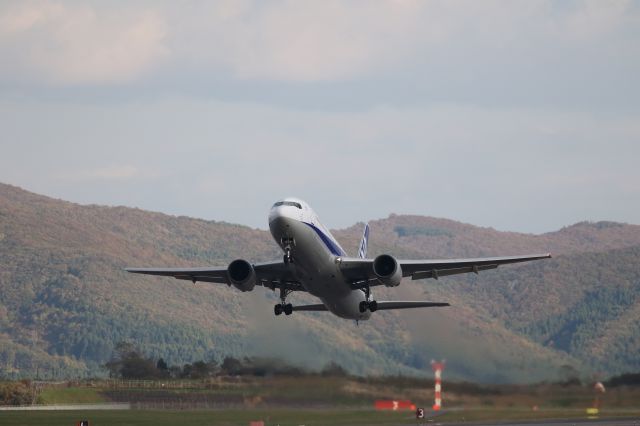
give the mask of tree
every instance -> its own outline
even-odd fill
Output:
[[[109,370],[110,377],[120,377],[126,379],[148,379],[160,377],[159,371],[154,362],[148,358],[144,358],[134,346],[128,342],[119,342],[116,346],[115,351],[115,355],[110,361],[105,364],[105,368]]]
[[[131,356],[124,359],[120,370],[121,377],[125,379],[150,379],[159,377],[159,372],[151,359],[147,359],[135,354],[137,356]]]
[[[197,361],[192,364],[192,368],[190,377],[194,379],[202,379],[208,377],[210,373],[210,370],[208,364],[203,361]]]
[[[160,371],[162,372],[166,372],[168,370],[168,366],[166,362],[165,362],[163,358],[158,359],[158,360],[156,364],[156,368]]]
[[[243,366],[242,362],[234,357],[229,356],[225,357],[221,366],[221,370],[228,375],[237,375],[241,373]]]
[[[168,376],[171,378],[178,378],[182,377],[182,369],[179,367],[181,366],[172,365],[174,366],[170,366],[168,370]]]
[[[33,389],[25,382],[9,382],[7,383],[0,384],[0,405],[28,405],[32,404],[34,397]]]
[[[571,365],[565,364],[559,368],[559,374],[561,378],[561,382],[564,386],[579,385],[581,384],[579,377],[579,373],[577,369]]]
[[[321,371],[321,375],[326,376],[343,377],[347,375],[347,371],[344,368],[334,361],[330,361]]]

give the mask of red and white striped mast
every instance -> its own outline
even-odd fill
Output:
[[[434,379],[435,385],[435,394],[434,401],[433,410],[436,411],[440,410],[442,405],[442,400],[441,391],[442,389],[441,384],[442,372],[445,366],[445,361],[437,362],[432,359],[431,365],[434,372],[435,380]]]

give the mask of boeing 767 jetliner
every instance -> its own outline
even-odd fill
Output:
[[[269,215],[269,226],[272,236],[284,252],[283,260],[253,264],[243,259],[235,260],[225,267],[179,268],[127,268],[127,272],[175,277],[179,279],[227,284],[244,292],[253,290],[256,285],[279,291],[281,302],[274,307],[274,315],[289,314],[295,311],[329,311],[340,317],[359,321],[369,319],[372,313],[379,310],[448,306],[448,303],[427,301],[377,301],[373,299],[370,287],[377,286],[397,287],[405,276],[414,280],[474,272],[497,268],[501,264],[515,263],[552,257],[548,254],[468,259],[422,260],[398,260],[390,254],[382,254],[373,259],[366,258],[369,230],[366,224],[356,259],[349,256],[331,234],[319,221],[317,216],[308,204],[299,199],[287,198],[274,204]],[[285,301],[287,297],[293,291],[307,292],[319,298],[322,304],[293,306]]]

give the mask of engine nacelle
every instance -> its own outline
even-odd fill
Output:
[[[243,292],[252,291],[256,283],[256,274],[252,265],[244,259],[237,259],[230,263],[227,269],[227,272],[229,280],[236,288]]]
[[[393,256],[385,254],[383,254],[376,257],[373,262],[373,270],[378,279],[387,287],[395,287],[400,284],[402,277],[402,272],[401,267]]]

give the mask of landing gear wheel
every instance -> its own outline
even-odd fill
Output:
[[[285,315],[291,315],[293,311],[293,308],[291,304],[285,304],[283,308]]]
[[[286,299],[287,295],[293,291],[284,287],[280,287],[280,297],[281,303],[274,306],[274,311],[275,315],[279,315],[283,313],[288,316],[293,312],[293,307],[290,303],[286,303]]]
[[[373,313],[373,312],[377,311],[378,307],[377,305],[377,301],[373,300],[375,301],[364,301],[360,302],[359,306],[359,310],[362,314],[363,313],[368,310]]]

